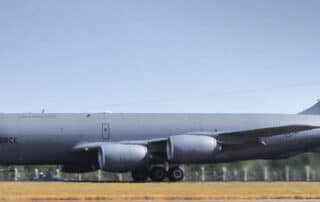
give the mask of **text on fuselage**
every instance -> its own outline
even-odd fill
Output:
[[[17,144],[17,137],[0,137],[0,144]]]

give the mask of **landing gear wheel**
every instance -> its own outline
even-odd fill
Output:
[[[152,181],[159,182],[163,181],[167,176],[167,173],[165,168],[164,167],[156,166],[157,167],[153,167],[150,174],[150,177]]]
[[[181,168],[177,167],[172,167],[174,168],[170,168],[168,172],[168,176],[169,180],[174,182],[181,181],[183,180],[184,176],[184,172]]]
[[[147,181],[148,177],[149,177],[149,173],[147,169],[136,169],[138,170],[133,170],[131,174],[134,181],[137,182],[143,182]]]

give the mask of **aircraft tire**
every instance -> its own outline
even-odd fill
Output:
[[[169,169],[168,173],[168,177],[170,181],[175,182],[182,181],[184,178],[184,172],[181,168],[177,167],[173,167]]]
[[[160,182],[164,180],[167,176],[167,172],[165,168],[164,167],[156,166],[157,167],[153,167],[150,173],[150,177],[152,181],[156,182]]]
[[[136,182],[144,182],[148,180],[149,174],[148,170],[146,169],[136,169],[138,170],[133,170],[131,173],[132,179]]]

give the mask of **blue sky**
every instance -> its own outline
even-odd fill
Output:
[[[40,112],[43,107],[48,112],[97,112],[101,111],[126,112],[212,112],[295,113],[313,104],[320,96],[320,11],[320,1],[273,0],[255,1],[240,0],[229,1],[198,0],[124,1],[79,1],[31,0],[27,1],[13,0],[1,0],[0,5],[0,89],[1,95],[0,112]]]

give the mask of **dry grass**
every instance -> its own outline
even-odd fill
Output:
[[[14,182],[6,183],[4,182],[0,184],[0,200],[211,200],[234,199],[241,199],[245,200],[252,199],[320,199],[320,183],[147,183],[143,184],[129,183],[26,183]]]

